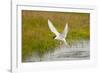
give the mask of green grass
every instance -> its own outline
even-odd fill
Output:
[[[22,62],[24,62],[24,61],[27,56],[31,56],[33,52],[37,52],[41,56],[46,52],[54,50],[54,48],[58,46],[59,45],[59,41],[55,40],[52,37],[55,35],[49,30],[48,25],[48,19],[50,19],[56,28],[59,32],[62,32],[64,28],[66,23],[68,23],[69,30],[68,35],[66,39],[69,42],[73,40],[89,39],[90,35],[89,26],[90,22],[89,21],[90,19],[89,18],[90,14],[86,13],[71,13],[55,12],[51,12],[35,11],[29,11],[23,10],[22,13]]]

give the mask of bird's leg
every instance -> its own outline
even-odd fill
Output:
[[[62,48],[62,46],[63,42],[61,40],[60,42],[60,48]]]

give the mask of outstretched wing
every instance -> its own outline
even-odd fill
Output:
[[[53,25],[51,21],[48,19],[48,25],[50,29],[56,36],[60,34],[59,33]]]
[[[63,32],[62,31],[62,35],[65,37],[63,38],[66,38],[68,31],[68,24],[66,24]]]

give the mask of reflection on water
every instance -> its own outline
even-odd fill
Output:
[[[32,53],[34,54],[30,57],[27,57],[26,62],[30,62],[45,61],[53,61],[68,60],[82,60],[89,59],[90,58],[90,54],[89,43],[90,45],[89,41],[77,41],[73,42],[70,46],[71,47],[65,47],[67,46],[63,44],[56,48],[55,49],[55,50],[51,52],[51,51],[46,53],[41,57],[37,54],[39,53]]]

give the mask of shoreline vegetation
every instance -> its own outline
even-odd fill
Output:
[[[48,19],[50,19],[51,20],[53,24],[59,32],[62,32],[64,28],[66,23],[68,23],[68,37],[67,35],[66,39],[69,44],[72,44],[70,43],[76,40],[89,40],[90,38],[90,24],[89,26],[90,22],[89,23],[90,19],[90,14],[88,13],[79,13],[63,12],[50,12],[38,11],[22,10],[22,62],[24,62],[24,61],[27,56],[31,56],[33,52],[39,52],[37,53],[41,56],[43,56],[44,53],[48,51],[53,51],[55,47],[57,47],[60,43],[59,41],[55,40],[52,38],[54,35],[49,29],[48,26]]]

